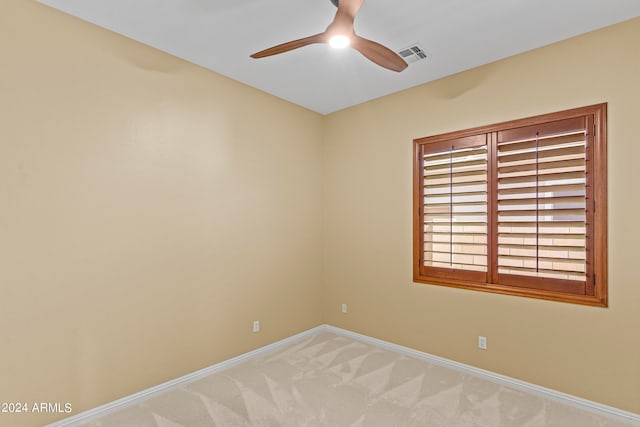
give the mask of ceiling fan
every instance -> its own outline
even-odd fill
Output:
[[[373,62],[380,66],[396,72],[401,72],[407,67],[407,63],[397,54],[388,48],[378,43],[356,35],[354,28],[355,17],[365,0],[329,0],[338,8],[334,19],[324,32],[300,39],[284,43],[250,55],[254,58],[262,58],[286,52],[312,44],[327,43],[336,48],[351,47]]]

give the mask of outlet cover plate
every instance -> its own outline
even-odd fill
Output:
[[[478,347],[483,350],[487,350],[487,338],[483,336],[478,336]]]

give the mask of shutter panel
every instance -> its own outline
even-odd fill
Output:
[[[500,284],[584,294],[587,277],[588,218],[587,203],[591,197],[588,185],[588,153],[587,120],[583,117],[534,126],[498,132],[497,151],[497,253],[498,280]]]
[[[463,280],[486,281],[487,263],[487,238],[488,216],[487,202],[488,152],[485,134],[480,137],[468,137],[431,146],[429,151],[423,150],[423,189],[422,196],[423,232],[423,267],[428,276],[455,278]]]

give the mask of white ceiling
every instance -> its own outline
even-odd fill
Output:
[[[41,2],[88,21],[320,113],[325,114],[516,54],[635,17],[640,16],[640,0],[367,0],[356,18],[356,33],[376,41],[396,51],[415,43],[420,43],[430,58],[412,64],[403,72],[397,73],[378,67],[351,49],[335,50],[326,45],[312,45],[287,53],[263,59],[250,59],[250,54],[280,43],[322,32],[333,18],[336,9],[329,0],[38,0]]]

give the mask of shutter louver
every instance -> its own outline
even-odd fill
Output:
[[[548,282],[551,289],[583,294],[587,275],[587,255],[588,223],[587,202],[588,198],[587,173],[587,134],[585,120],[581,119],[567,120],[566,129],[558,130],[559,125],[555,124],[552,134],[539,131],[523,137],[522,132],[503,132],[498,136],[497,153],[497,264],[500,283],[516,286],[527,286],[527,280],[523,280],[522,276],[534,278],[536,286],[544,288],[544,279],[556,279]]]
[[[450,278],[453,270],[459,270],[467,273],[459,273],[458,277],[465,279],[480,277],[484,280],[487,270],[487,249],[488,205],[487,200],[488,152],[486,144],[480,146],[456,148],[452,146],[434,153],[423,154],[423,186],[423,225],[424,229],[423,248],[423,266],[430,268],[434,275],[445,275]]]

